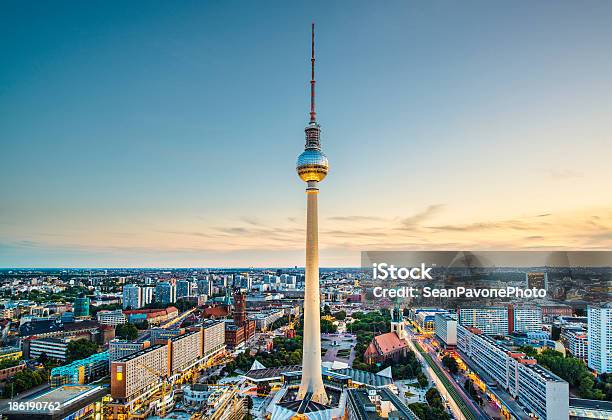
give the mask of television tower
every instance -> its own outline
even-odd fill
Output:
[[[318,247],[318,183],[324,179],[328,172],[329,164],[326,156],[321,152],[320,139],[320,125],[316,122],[315,101],[315,79],[314,75],[315,61],[314,49],[315,43],[313,22],[312,31],[311,77],[310,83],[311,91],[310,120],[305,129],[306,139],[305,150],[297,159],[296,169],[300,178],[307,183],[306,193],[307,197],[306,259],[305,268],[304,325],[303,346],[302,377],[297,399],[302,400],[309,397],[311,401],[326,405],[329,401],[322,381],[321,364],[320,301]]]

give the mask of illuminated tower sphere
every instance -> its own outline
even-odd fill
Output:
[[[315,104],[314,55],[314,24],[312,24],[312,35],[311,78],[311,98],[310,121],[305,129],[306,137],[305,151],[298,157],[296,170],[301,179],[307,183],[307,214],[306,247],[305,280],[302,378],[297,398],[301,400],[306,399],[322,404],[328,404],[328,398],[322,381],[321,362],[320,301],[318,247],[318,183],[324,179],[328,172],[328,161],[325,155],[321,152],[320,139],[320,127],[316,120]]]

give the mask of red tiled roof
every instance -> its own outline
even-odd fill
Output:
[[[204,317],[217,317],[215,318],[223,317],[227,316],[229,312],[228,312],[226,308],[218,306],[214,306],[216,307],[209,307],[204,309],[203,312]]]
[[[364,357],[378,355],[378,352],[373,342],[371,342],[364,353]]]
[[[395,332],[390,332],[374,337],[374,339],[376,342],[376,348],[380,349],[380,353],[383,354],[387,353],[403,348],[407,346],[407,342],[404,340],[399,338]]]

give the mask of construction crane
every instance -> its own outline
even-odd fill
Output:
[[[294,338],[296,334],[295,330],[295,326],[297,322],[297,316],[294,316],[292,320],[291,312],[290,314],[289,312],[288,319],[288,326],[285,332],[286,337],[289,338]]]
[[[165,417],[166,411],[166,406],[165,402],[167,390],[166,391],[167,379],[167,375],[161,372],[159,372],[146,365],[142,364],[138,364],[138,366],[142,367],[150,373],[158,377],[161,381],[161,418]]]

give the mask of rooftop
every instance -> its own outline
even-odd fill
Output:
[[[161,344],[156,344],[156,345],[149,347],[131,354],[120,359],[115,361],[114,363],[117,362],[126,362],[132,360],[141,356],[145,354],[159,349],[164,346]]]

